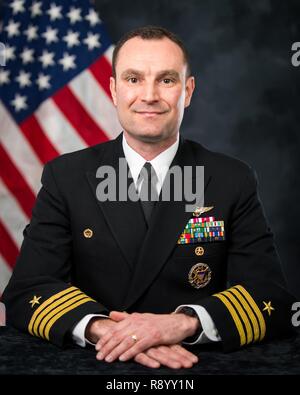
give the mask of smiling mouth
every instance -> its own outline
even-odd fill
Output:
[[[154,112],[144,111],[140,111],[135,113],[146,116],[152,116],[161,115],[165,113],[163,112]]]

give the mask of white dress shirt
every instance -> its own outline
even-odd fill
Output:
[[[165,178],[172,162],[176,154],[178,148],[179,142],[179,135],[177,135],[177,140],[167,149],[158,155],[152,160],[150,162],[155,171],[157,178],[156,189],[159,196]],[[124,154],[129,167],[130,172],[138,192],[140,192],[143,180],[139,176],[142,169],[146,161],[144,158],[129,146],[123,134],[123,140],[122,142]]]
[[[197,314],[203,330],[202,331],[197,339],[192,343],[185,343],[188,344],[203,344],[212,341],[220,341],[221,339],[212,319],[207,311],[202,306],[190,304],[192,305],[179,305],[174,312],[179,313],[182,307],[189,307],[195,310]],[[156,172],[157,178],[156,190],[159,196],[165,178],[177,151],[179,143],[179,135],[177,135],[177,140],[167,149],[158,155],[152,160],[150,162]],[[125,157],[129,167],[130,172],[138,192],[140,192],[142,183],[143,181],[138,177],[146,161],[144,158],[129,146],[123,134],[123,139],[122,144]],[[92,344],[85,337],[85,330],[87,325],[92,318],[97,316],[102,317],[106,317],[106,316],[94,314],[89,314],[84,317],[74,328],[72,332],[73,341],[78,345],[84,347],[88,344]]]

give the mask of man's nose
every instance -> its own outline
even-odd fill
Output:
[[[144,84],[141,96],[141,100],[149,103],[158,101],[159,97],[158,89],[155,83],[151,82],[149,82]]]

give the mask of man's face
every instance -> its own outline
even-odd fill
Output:
[[[180,47],[167,38],[156,40],[146,40],[136,37],[127,41],[119,51],[116,66],[116,78],[111,77],[110,86],[114,103],[117,109],[119,120],[125,132],[135,139],[145,142],[154,142],[172,139],[176,136],[183,118],[184,108],[189,105],[194,88],[194,77],[186,78],[187,67]]]

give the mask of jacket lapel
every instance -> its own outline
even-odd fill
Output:
[[[172,201],[159,201],[153,214],[145,240],[141,248],[138,261],[134,273],[132,281],[124,306],[125,310],[131,307],[147,289],[155,279],[164,266],[176,245],[178,239],[187,222],[193,213],[186,211],[185,206],[188,202],[183,199],[180,201],[170,200]],[[181,139],[180,146],[176,155],[170,167],[177,165],[183,168],[185,166],[192,166],[194,170],[197,163],[199,166],[199,161],[196,161],[194,154],[189,143]],[[204,174],[204,184],[206,189],[210,179],[210,174]],[[194,187],[197,180],[193,177],[192,182]],[[196,201],[195,207],[198,205]]]
[[[131,269],[135,266],[138,253],[143,242],[147,228],[139,201],[135,202],[129,200],[125,201],[106,201],[102,202],[97,199],[96,194],[96,190],[100,180],[96,176],[97,169],[101,166],[112,166],[116,172],[117,187],[118,186],[119,168],[119,158],[124,158],[122,146],[122,132],[113,143],[108,147],[106,147],[102,155],[96,168],[91,171],[87,172],[87,177],[94,196],[102,212],[113,235],[123,254],[126,261]],[[132,182],[132,179],[128,179],[128,184]],[[118,187],[117,189],[117,200],[118,198]],[[127,166],[127,175],[128,173],[128,164]]]

